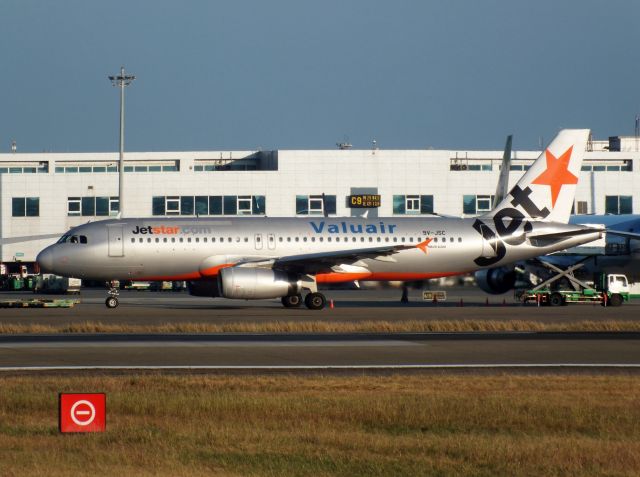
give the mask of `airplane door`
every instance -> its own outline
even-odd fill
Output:
[[[262,250],[263,246],[262,234],[255,234],[254,237],[254,245],[256,250]]]
[[[111,257],[120,257],[124,256],[123,225],[114,225],[107,227],[108,233],[108,255]]]
[[[273,250],[275,249],[276,245],[275,238],[274,234],[268,234],[268,239],[267,246],[268,244],[268,249]]]

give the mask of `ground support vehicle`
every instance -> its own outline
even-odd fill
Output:
[[[520,292],[518,298],[524,303],[534,302],[538,305],[560,306],[572,303],[598,303],[604,306],[621,306],[624,301],[628,301],[630,296],[627,276],[618,274],[600,274],[594,281],[593,287],[573,277],[567,277],[574,286],[574,290],[567,290],[553,289],[548,280],[534,288]],[[567,275],[561,274],[561,278]]]

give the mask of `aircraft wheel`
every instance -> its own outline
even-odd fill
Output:
[[[308,309],[313,310],[319,310],[323,308],[326,304],[326,299],[324,295],[320,293],[314,292],[315,293],[310,293],[306,295],[305,300],[305,304]]]
[[[618,294],[619,293],[615,293],[611,295],[609,303],[610,306],[621,306],[624,300],[623,299],[622,295]]]
[[[117,298],[115,297],[109,297],[105,300],[105,304],[107,308],[116,308],[119,304],[119,302]]]
[[[558,293],[552,293],[549,297],[549,305],[552,306],[559,306],[563,305],[564,301],[562,294]]]
[[[302,298],[301,294],[297,294],[295,295],[291,295],[285,296],[281,298],[281,301],[284,307],[289,308],[293,308],[300,307],[302,303]]]

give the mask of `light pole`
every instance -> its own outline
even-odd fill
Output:
[[[119,164],[118,168],[119,172],[119,214],[122,219],[124,215],[123,186],[124,182],[124,91],[125,87],[130,85],[136,78],[132,75],[126,75],[124,67],[122,65],[119,76],[109,76],[113,86],[120,88],[120,123],[119,146]]]

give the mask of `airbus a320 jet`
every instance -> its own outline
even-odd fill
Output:
[[[468,273],[551,253],[598,239],[604,231],[568,223],[589,130],[562,130],[509,193],[489,214],[472,218],[266,218],[151,218],[106,220],[74,227],[56,243],[44,249],[36,258],[42,271],[70,277],[111,282],[116,280],[187,281],[191,295],[243,299],[281,299],[284,307],[297,307],[304,303],[311,310],[323,309],[326,297],[318,291],[318,284],[347,282],[355,280],[420,280]],[[118,306],[117,289],[111,285],[106,305],[111,308]]]

